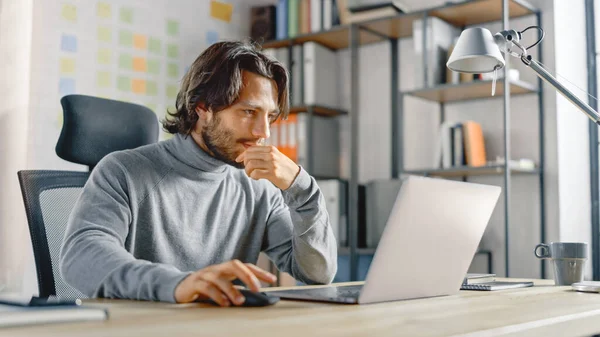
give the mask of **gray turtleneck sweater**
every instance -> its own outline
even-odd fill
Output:
[[[282,191],[266,180],[254,180],[247,176],[244,170],[234,168],[208,155],[189,137],[177,135],[172,139],[132,150],[115,152],[102,159],[92,172],[69,218],[60,257],[60,270],[66,282],[90,297],[120,298],[174,302],[174,289],[190,272],[212,265],[235,259],[256,264],[260,251],[265,252],[281,271],[288,272],[298,280],[308,284],[331,282],[337,269],[337,248],[322,195],[314,179],[303,168],[289,189]]]

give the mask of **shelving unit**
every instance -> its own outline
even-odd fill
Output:
[[[391,124],[391,166],[392,178],[398,178],[403,173],[453,178],[462,177],[466,180],[469,176],[484,175],[504,175],[505,221],[506,276],[509,276],[508,269],[508,231],[510,218],[509,201],[511,188],[510,179],[512,174],[526,174],[539,176],[540,185],[540,203],[541,221],[540,242],[545,242],[544,171],[543,135],[544,131],[543,114],[542,80],[535,85],[521,81],[510,81],[498,80],[496,90],[496,98],[503,97],[503,105],[505,158],[510,159],[510,103],[510,95],[534,94],[538,96],[539,109],[540,161],[536,169],[524,169],[516,167],[509,167],[509,159],[505,164],[482,167],[461,167],[446,169],[404,170],[402,153],[403,149],[403,104],[404,96],[419,97],[442,105],[440,120],[444,120],[444,104],[479,99],[488,99],[491,95],[491,81],[477,81],[459,84],[429,85],[425,76],[428,60],[424,60],[424,88],[407,92],[400,92],[398,82],[398,39],[413,37],[413,21],[422,19],[424,32],[428,17],[436,17],[459,27],[501,21],[504,29],[508,29],[508,19],[532,15],[536,16],[539,26],[540,12],[523,0],[467,0],[463,2],[445,5],[420,11],[346,25],[337,26],[327,31],[322,31],[264,43],[262,48],[274,48],[289,47],[291,56],[291,46],[311,41],[319,43],[333,50],[350,49],[350,107],[349,111],[351,139],[350,150],[350,178],[348,184],[348,237],[349,247],[340,247],[339,254],[350,254],[350,268],[351,280],[357,280],[357,259],[359,254],[370,254],[374,250],[358,248],[358,173],[359,161],[357,149],[360,140],[358,132],[359,81],[358,68],[358,47],[387,40],[390,44]],[[491,269],[491,251],[479,251],[488,255],[489,266]],[[423,45],[427,45],[426,40],[427,34],[423,34]],[[507,73],[510,65],[508,58],[505,69]],[[540,263],[542,275],[544,275],[544,264]],[[541,48],[538,44],[539,58],[541,62]],[[317,109],[309,109],[311,113],[317,113]]]

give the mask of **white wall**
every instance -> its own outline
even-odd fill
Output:
[[[545,188],[547,241],[566,240],[590,241],[589,168],[587,119],[560,96],[549,85],[544,86],[545,168]],[[360,82],[359,111],[360,135],[359,158],[359,179],[361,183],[390,176],[389,124],[390,120],[389,44],[386,42],[360,48]],[[531,0],[532,5],[542,10],[542,24],[547,36],[542,43],[544,65],[553,71],[557,71],[581,88],[586,88],[585,27],[583,0]],[[511,210],[511,222],[509,233],[510,276],[523,277],[540,277],[540,263],[533,255],[534,246],[540,242],[540,213],[539,180],[537,175],[512,175]],[[439,105],[418,98],[406,97],[404,107],[404,161],[406,169],[430,168],[437,128],[439,124]],[[486,149],[489,160],[503,155],[503,103],[501,97],[446,105],[446,120],[458,120],[472,119],[482,124],[486,138]],[[538,95],[524,95],[511,97],[511,120],[510,129],[512,158],[529,158],[539,162],[538,111]],[[502,195],[481,243],[481,248],[493,250],[494,272],[504,276],[504,196]],[[417,82],[415,69],[420,59],[415,56],[412,37],[399,40],[400,89],[404,91],[414,89]],[[339,51],[342,68],[340,82],[342,86],[341,101],[349,105],[350,85],[349,52]],[[510,65],[520,70],[520,78],[530,83],[537,84],[537,76],[518,60],[512,57]],[[510,20],[510,26],[519,30],[535,23],[535,16]],[[405,1],[413,9],[444,5],[444,1]],[[471,177],[469,181],[503,186],[503,177]],[[484,258],[478,256],[471,270],[483,272],[488,269]],[[502,29],[501,23],[482,25],[494,32]],[[526,32],[525,41],[533,42],[536,34],[534,30]],[[537,47],[529,51],[537,59]],[[552,270],[547,268],[546,277],[551,277]],[[591,276],[590,262],[587,277]]]
[[[31,52],[32,0],[3,0],[0,6],[0,72],[0,95],[2,103],[0,109],[0,186],[2,186],[0,196],[0,284],[4,284],[9,289],[20,288],[20,278],[24,271],[28,252],[31,246],[28,240],[28,233],[23,204],[17,178],[17,171],[26,167],[28,130],[30,57]]]
[[[74,93],[100,96],[142,104],[152,108],[160,119],[168,106],[174,106],[174,99],[166,95],[166,85],[179,86],[179,80],[188,66],[209,45],[208,32],[216,33],[219,40],[245,38],[249,31],[249,2],[240,0],[222,0],[234,5],[230,23],[210,18],[210,1],[180,0],[92,0],[3,0],[0,9],[0,85],[3,102],[0,112],[0,237],[0,277],[10,272],[12,276],[11,290],[32,293],[37,292],[34,263],[20,189],[17,180],[16,171],[24,169],[53,169],[84,170],[82,166],[69,163],[57,157],[54,148],[62,125],[60,99],[66,92],[59,90],[60,78],[74,79],[75,83]],[[118,38],[122,30],[148,37],[158,38],[161,42],[161,52],[154,54],[147,50],[121,45]],[[119,68],[119,58],[122,54],[158,60],[160,69],[159,74]],[[158,95],[118,90],[117,76],[123,76],[157,82]],[[74,36],[77,41],[76,51],[61,49],[61,38],[63,34]],[[70,21],[61,15],[65,4],[76,7],[76,19]],[[167,19],[179,22],[179,33],[173,36],[167,34],[166,23]],[[130,8],[133,14],[131,22],[120,21],[120,8]],[[99,72],[109,72],[110,84],[106,87],[100,86],[97,78]],[[100,40],[98,33],[99,26],[109,28],[111,41]],[[110,15],[106,17],[98,16],[98,3],[110,5]],[[111,57],[106,65],[98,60],[98,50],[107,50]],[[180,51],[177,57],[167,56],[167,43],[176,45]],[[172,78],[167,72],[168,64],[176,64],[178,75]],[[74,69],[61,69],[61,60],[75,63]]]

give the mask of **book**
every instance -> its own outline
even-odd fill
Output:
[[[108,311],[103,308],[95,308],[75,305],[71,306],[24,306],[0,304],[0,327],[10,327],[27,325],[71,322],[84,321],[99,321],[108,319]]]
[[[468,273],[465,277],[463,281],[463,285],[473,284],[477,284],[491,282],[495,281],[496,275],[497,274],[484,274]]]
[[[493,281],[495,282],[490,282],[478,284],[465,284],[461,285],[461,290],[467,290],[488,291],[492,291],[510,289],[520,288],[531,287],[533,286],[533,282],[507,282]]]

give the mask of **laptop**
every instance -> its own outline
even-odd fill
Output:
[[[305,300],[357,304],[363,304],[451,295],[458,293],[501,193],[501,187],[466,182],[415,176],[405,178],[398,193],[375,253],[363,285],[355,286],[340,286],[269,291],[267,294],[285,299]]]

